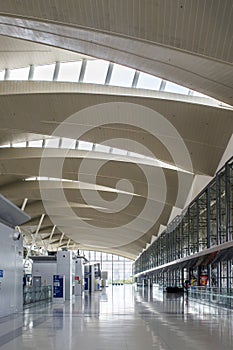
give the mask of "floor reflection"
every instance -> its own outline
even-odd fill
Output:
[[[152,349],[165,350],[178,350],[182,349],[197,350],[230,350],[233,346],[233,320],[232,311],[199,303],[190,299],[183,295],[177,295],[164,293],[157,288],[140,288],[136,289],[130,285],[123,286],[113,286],[91,294],[84,294],[64,303],[41,303],[25,309],[23,313],[6,318],[0,320],[0,344],[1,350],[54,349],[58,350],[63,349],[72,350],[83,347],[88,350],[92,349],[113,350],[117,349],[126,350],[148,350]]]

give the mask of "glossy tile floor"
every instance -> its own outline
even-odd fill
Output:
[[[147,291],[147,289],[136,291],[133,286],[116,286],[106,288],[106,291],[96,292],[90,296],[76,297],[73,301],[60,304],[53,303],[36,305],[26,309],[20,314],[0,319],[0,350],[39,349],[50,350],[76,350],[80,349],[87,350],[148,350],[152,349],[165,350],[233,350],[233,311],[206,305],[189,300],[182,296],[169,295],[155,289]]]

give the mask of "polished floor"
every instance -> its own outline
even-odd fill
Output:
[[[167,295],[156,289],[151,290],[143,289],[136,291],[133,286],[112,286],[101,292],[95,292],[91,296],[75,297],[73,301],[62,304],[51,303],[47,304],[38,304],[26,309],[21,314],[0,318],[0,350],[26,350],[30,349],[59,350],[147,350],[153,349],[160,350],[233,350],[233,311],[206,305],[195,302],[182,296]]]

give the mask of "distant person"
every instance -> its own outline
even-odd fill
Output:
[[[190,284],[189,280],[185,280],[184,283],[184,289],[186,293],[187,297],[188,296],[188,292],[190,285]]]

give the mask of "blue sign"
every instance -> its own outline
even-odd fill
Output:
[[[3,277],[4,270],[0,270],[0,278],[4,278]]]
[[[88,291],[89,287],[89,279],[90,278],[86,277],[84,279],[84,290],[87,291]]]
[[[58,275],[54,275],[53,278],[53,297],[56,298],[62,298],[64,297],[63,282],[64,276]]]

